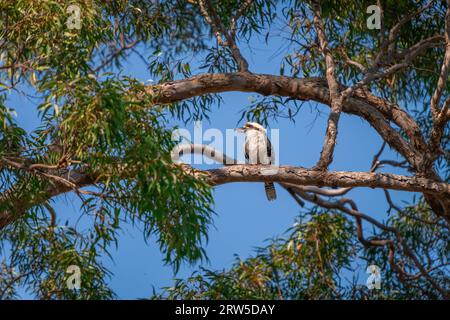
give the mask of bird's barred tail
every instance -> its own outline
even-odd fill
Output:
[[[267,198],[270,201],[272,201],[276,199],[276,193],[274,183],[270,182],[266,182],[265,185],[265,190]]]

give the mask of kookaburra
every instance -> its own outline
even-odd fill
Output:
[[[245,133],[245,137],[244,152],[247,163],[252,164],[274,164],[275,162],[274,153],[270,141],[267,136],[266,129],[261,125],[257,123],[253,122],[248,122],[241,128],[236,129],[241,132]],[[276,200],[276,193],[274,185],[272,182],[265,182],[265,187],[266,195],[269,201]]]

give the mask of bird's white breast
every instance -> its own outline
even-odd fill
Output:
[[[246,143],[249,153],[249,164],[271,164],[272,160],[268,155],[267,150],[267,141],[266,134],[256,130],[248,130],[246,133],[245,143]]]

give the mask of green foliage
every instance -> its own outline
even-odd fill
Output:
[[[193,263],[206,257],[203,246],[212,216],[210,187],[172,163],[170,153],[176,142],[170,137],[173,129],[167,122],[165,110],[153,106],[152,96],[141,97],[145,86],[135,79],[123,77],[116,73],[99,73],[113,65],[119,67],[126,52],[121,46],[132,48],[141,44],[153,52],[149,59],[150,73],[161,81],[173,80],[177,74],[190,75],[189,64],[172,64],[171,57],[189,49],[194,52],[203,48],[203,19],[196,14],[195,7],[176,1],[166,1],[158,5],[150,1],[109,1],[105,3],[78,1],[81,13],[81,29],[68,29],[66,22],[70,17],[67,7],[72,1],[3,1],[0,5],[0,24],[1,42],[0,89],[5,93],[0,101],[0,156],[10,159],[26,158],[28,162],[57,167],[62,163],[68,166],[68,171],[79,171],[88,176],[101,174],[101,180],[86,192],[76,192],[82,203],[80,211],[84,229],[68,220],[64,226],[52,203],[41,201],[48,196],[47,191],[54,182],[49,176],[0,163],[0,211],[24,208],[23,218],[0,231],[1,254],[9,259],[6,267],[23,275],[0,298],[14,297],[14,289],[19,285],[38,297],[52,299],[101,299],[115,297],[107,283],[109,273],[99,261],[117,242],[118,232],[123,224],[129,223],[141,229],[146,240],[157,239],[166,261],[177,270],[182,262]],[[31,132],[21,129],[15,121],[7,96],[22,85],[34,89],[42,126]],[[83,290],[77,293],[67,289],[65,282],[68,265],[78,265],[82,271]]]
[[[393,215],[388,219],[387,224],[397,228],[401,234],[407,247],[411,248],[418,258],[420,263],[424,265],[431,265],[428,273],[434,280],[444,288],[450,289],[450,271],[448,267],[439,267],[448,265],[450,257],[450,233],[448,227],[442,219],[438,219],[428,207],[422,201],[416,205],[408,206],[396,215]],[[437,299],[442,298],[442,293],[436,290],[424,276],[415,279],[404,284],[401,277],[388,264],[389,259],[387,250],[376,250],[373,248],[366,248],[364,256],[367,261],[376,261],[379,267],[386,272],[383,273],[383,292],[379,293],[380,297],[386,297],[406,299]],[[400,267],[404,269],[408,274],[415,275],[420,274],[416,264],[410,257],[401,254],[398,250],[394,258],[401,263]],[[375,233],[374,238],[390,238],[393,237],[385,232]]]
[[[347,63],[347,57],[361,64],[366,68],[370,67],[380,49],[380,32],[387,38],[390,29],[405,16],[413,13],[426,5],[430,1],[396,1],[386,0],[381,2],[384,20],[384,29],[380,30],[367,28],[367,18],[371,15],[366,13],[367,6],[375,4],[371,1],[321,1],[322,13],[325,23],[325,30],[337,67],[336,74],[344,84],[350,84],[360,80],[361,71],[353,65]],[[444,47],[434,48],[429,49],[416,60],[411,67],[395,74],[392,78],[373,84],[372,89],[391,99],[414,103],[423,103],[423,98],[431,95],[437,82],[438,72],[443,55]],[[290,67],[293,75],[311,76],[318,73],[325,74],[325,66],[317,42],[316,34],[312,22],[312,13],[307,1],[288,1],[291,5],[282,11],[287,20],[291,30],[290,40],[300,45],[300,50],[287,56],[286,62]],[[436,1],[433,5],[421,15],[416,15],[412,20],[407,22],[400,28],[397,49],[399,51],[409,48],[423,39],[443,33],[445,10],[445,1]],[[392,65],[400,61],[395,59],[387,64]]]
[[[257,249],[255,256],[243,260],[238,258],[228,270],[218,271],[203,269],[186,279],[177,279],[173,286],[164,288],[162,293],[154,293],[151,299],[365,299],[433,299],[442,298],[442,294],[430,285],[424,278],[408,280],[402,279],[389,264],[388,250],[374,247],[366,248],[359,244],[352,222],[337,213],[311,210],[308,220],[301,220],[290,229],[286,238],[271,240],[267,246]],[[430,273],[443,288],[450,288],[448,269],[438,267],[449,262],[449,238],[448,228],[435,219],[429,209],[420,204],[408,208],[399,216],[393,217],[388,221],[388,225],[397,227],[415,252],[425,259],[432,259],[431,264],[435,266]],[[380,267],[381,273],[381,290],[368,290],[365,283],[368,275],[364,273],[366,267],[374,264]],[[394,258],[401,262],[406,272],[417,272],[417,268],[411,260],[405,261],[400,253]],[[390,234],[374,234],[371,239],[390,238]],[[367,266],[360,265],[360,258],[367,261]]]
[[[349,220],[337,214],[325,212],[312,212],[308,220],[298,222],[288,232],[288,236],[284,238],[271,240],[269,245],[258,249],[255,256],[244,260],[238,259],[229,270],[219,272],[208,270],[204,270],[185,280],[177,280],[173,287],[166,288],[162,294],[153,296],[153,298],[184,299],[330,299],[341,298],[340,285],[340,275],[343,270],[351,268],[356,255],[358,246],[354,237],[353,225]]]
[[[5,235],[11,246],[10,268],[14,268],[15,272],[21,275],[18,283],[23,285],[40,299],[110,299],[115,296],[106,283],[106,277],[110,274],[98,261],[102,253],[100,248],[92,238],[96,236],[93,232],[86,235],[81,234],[73,228],[66,225],[57,226],[53,225],[54,221],[45,214],[43,209],[37,209],[29,213],[29,218],[14,225],[12,229]],[[77,265],[81,270],[81,281],[82,285],[79,290],[75,291],[68,288],[66,282],[70,274],[66,273],[67,268],[72,265]]]
[[[208,117],[213,107],[221,104],[221,97],[212,93],[163,107],[155,105],[153,96],[143,94],[146,85],[133,78],[122,76],[122,64],[131,51],[144,61],[155,84],[192,76],[194,63],[189,58],[195,56],[202,72],[236,72],[237,67],[230,50],[216,44],[214,32],[201,15],[197,6],[186,0],[149,1],[143,0],[75,1],[81,12],[81,29],[68,29],[67,22],[71,15],[66,9],[73,1],[2,0],[0,8],[0,211],[14,210],[23,217],[0,231],[0,299],[17,298],[17,285],[42,299],[108,299],[116,297],[108,286],[109,272],[100,261],[118,244],[118,234],[125,223],[140,229],[146,241],[156,239],[167,263],[177,270],[184,261],[193,264],[206,258],[204,247],[213,214],[211,189],[202,179],[191,176],[171,161],[170,152],[176,142],[172,141],[169,117],[187,122]],[[333,212],[319,212],[312,210],[310,218],[302,221],[289,231],[287,239],[275,239],[267,247],[259,249],[254,257],[236,262],[229,271],[218,272],[206,270],[176,284],[157,297],[182,298],[236,298],[305,299],[374,298],[371,294],[352,285],[343,285],[340,278],[342,271],[353,268],[358,255],[381,266],[391,285],[376,296],[382,298],[441,297],[422,278],[413,288],[407,287],[387,265],[388,258],[385,250],[364,250],[356,243],[352,222]],[[267,44],[278,29],[280,18],[286,21],[289,49],[280,68],[280,74],[291,76],[324,76],[325,69],[311,20],[311,10],[305,1],[287,1],[257,0],[243,12],[236,29],[238,44],[249,42],[254,36],[264,37]],[[361,73],[345,62],[347,57],[368,67],[377,53],[379,33],[366,27],[365,10],[371,1],[322,1],[325,24],[341,83],[350,84],[359,81]],[[443,48],[432,48],[414,62],[413,67],[375,84],[371,89],[384,96],[407,103],[427,137],[431,127],[427,101],[436,83]],[[448,262],[448,231],[438,225],[426,227],[404,215],[432,219],[430,212],[420,202],[391,217],[388,223],[398,227],[411,247],[436,265]],[[90,182],[91,188],[74,191],[80,200],[80,224],[64,219],[48,200],[50,187],[73,188],[56,179],[51,173],[68,175],[76,171],[99,180]],[[293,121],[301,106],[294,101],[277,97],[256,97],[242,112],[242,118],[266,124],[283,116]],[[401,29],[398,47],[403,50],[425,37],[443,32],[444,1],[437,1],[426,14],[409,22]],[[15,94],[25,95],[35,104],[41,120],[40,126],[32,131],[21,128],[10,99]],[[383,3],[386,30],[397,22],[399,13],[413,12],[427,1],[387,1]],[[225,29],[232,28],[232,18],[240,8],[242,0],[211,1]],[[75,264],[82,269],[82,289],[78,293],[67,289],[67,268]],[[438,168],[448,180],[448,153],[438,159]],[[432,275],[447,286],[448,273],[435,269]],[[49,174],[27,167],[37,163],[54,168]],[[404,261],[407,272],[417,271],[410,261]],[[444,145],[448,145],[448,126],[443,137]],[[19,159],[27,159],[15,166],[10,164]]]

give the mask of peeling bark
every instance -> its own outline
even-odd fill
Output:
[[[362,172],[351,172],[314,170],[290,166],[250,165],[233,165],[211,170],[198,170],[186,165],[182,165],[188,173],[200,177],[213,186],[238,182],[267,182],[288,183],[298,185],[328,187],[363,187],[399,190],[413,192],[420,192],[430,195],[441,197],[450,195],[450,184],[439,182],[420,177],[411,177],[393,174]],[[19,218],[24,211],[37,204],[43,203],[52,197],[76,190],[61,182],[52,184],[38,199],[17,199],[10,202],[10,207],[0,212],[0,230]],[[80,188],[103,182],[97,177],[79,172],[71,172],[70,176],[65,172],[61,177]]]

